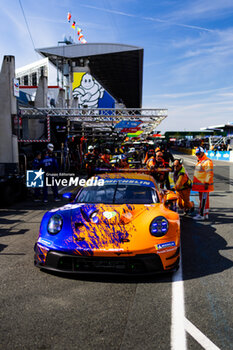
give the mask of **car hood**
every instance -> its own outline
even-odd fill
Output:
[[[122,205],[87,204],[86,204],[72,210],[71,215],[71,225],[73,233],[73,240],[76,242],[78,250],[83,249],[84,251],[103,250],[112,251],[122,249],[123,244],[129,242],[133,234],[137,231],[134,225],[134,219],[149,210],[152,205],[130,205],[126,204]]]
[[[109,226],[110,225],[124,225],[129,223],[133,221],[133,220],[144,212],[150,209],[150,207],[155,205],[143,205],[139,204],[135,205],[127,204],[120,205],[98,204],[84,204],[72,210],[71,216],[72,222],[85,224],[89,223],[93,225],[100,225],[100,224]]]

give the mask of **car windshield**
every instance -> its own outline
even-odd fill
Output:
[[[83,203],[92,203],[115,204],[145,204],[158,203],[159,201],[157,193],[155,189],[151,187],[147,186],[135,185],[126,185],[117,183],[101,186],[89,186],[82,189],[78,194],[76,198],[76,202]]]

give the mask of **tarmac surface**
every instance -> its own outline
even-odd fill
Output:
[[[216,349],[231,350],[233,346],[233,304],[232,300],[233,280],[233,163],[214,161],[214,166],[216,190],[210,196],[210,220],[196,223],[191,217],[181,216],[182,261],[180,269],[174,274],[166,274],[140,278],[130,278],[91,276],[69,276],[44,272],[33,266],[34,254],[33,247],[38,235],[40,222],[44,213],[50,209],[61,205],[64,203],[33,203],[30,199],[7,208],[0,208],[0,303],[1,307],[0,318],[0,349],[60,350],[85,349],[155,349],[172,350],[199,349]],[[185,166],[192,176],[196,157],[182,155]],[[198,205],[198,196],[193,192],[192,198]]]

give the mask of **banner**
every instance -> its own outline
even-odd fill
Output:
[[[76,107],[81,108],[115,108],[115,101],[111,95],[88,73],[84,72],[74,72],[73,75],[73,82],[72,86],[73,90],[72,94]]]

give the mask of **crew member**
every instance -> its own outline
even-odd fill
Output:
[[[106,149],[103,154],[102,154],[100,158],[102,162],[106,165],[110,165],[111,155],[111,151],[108,149]]]
[[[165,145],[162,145],[161,147],[161,151],[163,154],[164,164],[166,168],[170,166],[170,161],[173,162],[174,162],[174,158],[172,154],[170,153]],[[165,181],[166,187],[169,191],[170,187],[169,174],[168,171],[165,175]]]
[[[91,145],[88,146],[88,151],[85,155],[84,157],[85,167],[87,171],[88,176],[89,176],[93,175],[94,167],[95,169],[96,162],[98,158],[94,151],[94,147]]]
[[[154,169],[155,165],[155,153],[154,149],[149,149],[149,150],[146,154],[146,156],[143,162],[145,164],[146,164],[147,169],[152,170]]]
[[[53,153],[54,147],[55,146],[51,143],[50,142],[47,146],[43,160],[41,162],[42,169],[45,171],[45,175],[49,173],[58,173],[59,171],[59,169],[57,161]],[[43,200],[45,203],[48,202],[48,189],[46,185],[46,183],[44,180],[43,195]],[[55,202],[56,201],[60,201],[59,197],[58,196],[58,191],[56,183],[51,187],[53,192]]]
[[[198,147],[196,150],[197,162],[195,166],[193,181],[193,185],[192,190],[194,191],[198,191],[199,193],[200,206],[199,207],[199,214],[194,217],[195,220],[204,220],[209,218],[209,193],[214,190],[213,177],[214,176],[213,169],[213,162],[206,156],[202,147]]]
[[[36,155],[32,163],[32,169],[35,170],[39,170],[41,167],[41,159],[42,155],[41,151],[37,151],[36,154]],[[38,202],[40,201],[39,196],[40,198],[40,192],[41,192],[39,187],[38,187],[34,189],[34,202]]]
[[[119,162],[119,168],[121,168],[128,169],[129,167],[129,166],[126,155],[123,154],[123,156],[122,154]]]
[[[162,189],[164,188],[164,184],[166,180],[166,171],[161,170],[167,167],[166,166],[163,157],[163,153],[160,151],[158,151],[155,155],[155,157],[151,157],[147,162],[147,168],[151,170],[152,170],[152,175],[159,184],[160,182],[160,188]],[[169,170],[168,166],[167,169],[168,170]],[[154,173],[153,171],[154,169]]]
[[[183,163],[181,159],[175,159],[173,164],[174,168],[174,173],[173,177],[175,185],[174,188],[176,191],[178,198],[177,204],[181,210],[182,208],[187,215],[190,211],[190,213],[194,211],[194,202],[190,200],[190,195],[192,184],[192,182],[187,173],[182,163]]]

